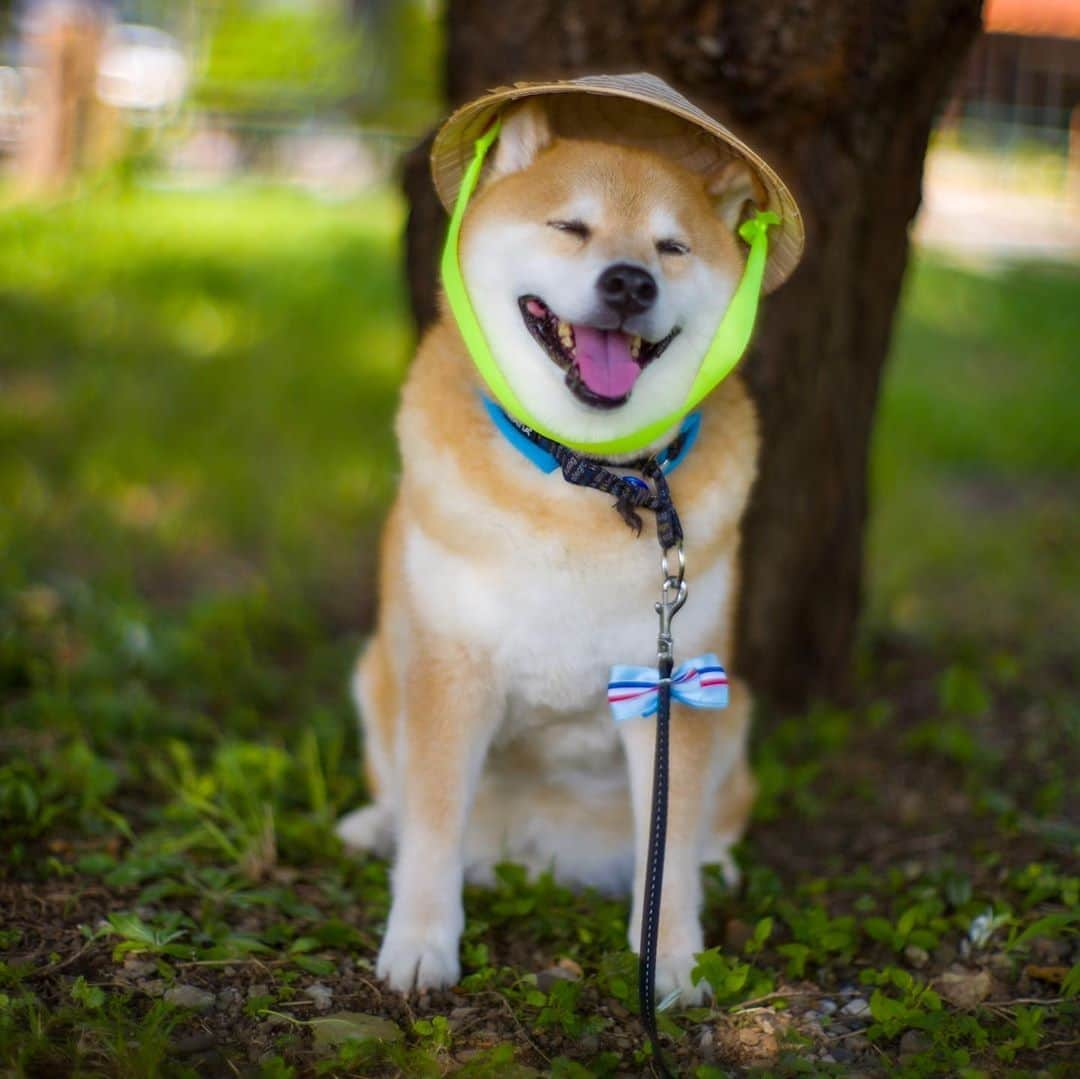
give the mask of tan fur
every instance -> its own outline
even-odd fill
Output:
[[[403,453],[403,478],[382,542],[377,631],[357,667],[369,782],[376,804],[345,819],[340,830],[347,842],[385,853],[398,840],[394,903],[378,970],[395,988],[443,984],[456,978],[461,876],[466,867],[481,879],[509,847],[525,859],[513,837],[541,824],[565,854],[554,870],[569,879],[589,880],[588,866],[574,866],[573,840],[580,835],[583,850],[610,851],[613,882],[623,849],[638,864],[630,942],[636,944],[653,732],[651,722],[625,723],[615,735],[603,701],[603,672],[611,662],[648,662],[654,648],[658,558],[650,514],[639,538],[619,520],[608,497],[541,473],[506,442],[482,408],[479,378],[453,321],[444,315],[423,340],[403,392],[398,431]],[[729,861],[727,850],[743,828],[754,792],[744,753],[751,699],[735,679],[728,710],[718,713],[675,708],[671,732],[672,777],[660,981],[679,988],[687,1001],[700,995],[688,981],[693,952],[701,948],[698,869],[701,860]],[[535,163],[483,188],[466,218],[466,232],[517,213],[523,202],[542,220],[582,188],[598,194],[606,212],[594,238],[616,258],[634,257],[634,240],[658,203],[672,212],[700,258],[739,269],[736,243],[712,212],[704,181],[643,151],[564,141],[542,150]],[[731,661],[739,521],[754,476],[757,442],[755,414],[740,378],[730,377],[703,403],[700,441],[669,481],[686,530],[691,600],[675,627],[680,659],[708,649]],[[569,656],[590,672],[588,684],[545,670],[535,691],[504,652],[526,612],[507,608],[506,582],[528,589],[529,578],[549,628],[536,630],[537,665],[594,605],[624,602],[637,654],[608,654],[607,636],[625,632],[623,619],[589,638],[598,652],[594,672],[589,657]],[[578,784],[575,770],[630,775],[618,790]],[[573,256],[574,237],[553,232],[549,242]],[[559,756],[579,744],[591,746],[576,763]],[[703,583],[715,579],[724,587],[713,597]]]

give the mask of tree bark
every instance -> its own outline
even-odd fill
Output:
[[[845,693],[861,602],[868,449],[881,374],[908,254],[908,226],[919,205],[924,155],[935,111],[980,24],[981,0],[758,0],[616,0],[594,5],[545,0],[519,5],[497,0],[449,0],[446,87],[452,105],[514,80],[645,70],[661,76],[707,110],[728,119],[792,186],[806,219],[808,252],[791,281],[765,303],[753,347],[743,367],[761,415],[763,442],[759,476],[743,526],[742,581],[735,668],[775,705],[791,709]],[[436,262],[446,222],[428,180],[425,145],[406,161],[404,183],[411,205],[407,247],[409,280],[416,317],[422,326],[435,316]]]

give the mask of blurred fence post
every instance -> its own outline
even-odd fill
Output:
[[[1071,201],[1074,206],[1080,201],[1080,103],[1070,111],[1065,191],[1067,199]]]
[[[25,194],[49,194],[63,188],[80,170],[93,163],[95,139],[102,138],[105,113],[96,96],[98,67],[109,20],[107,8],[96,2],[43,2],[30,6],[23,43],[36,71],[30,92],[30,122],[25,124],[16,151],[14,165],[16,189]]]

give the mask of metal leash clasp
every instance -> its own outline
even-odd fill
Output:
[[[657,642],[658,656],[661,660],[673,658],[673,639],[671,633],[671,624],[674,617],[687,601],[688,587],[685,580],[686,562],[682,542],[663,551],[661,562],[661,575],[662,579],[660,599],[655,605],[659,620],[659,629]],[[673,571],[668,557],[674,550],[678,567]]]

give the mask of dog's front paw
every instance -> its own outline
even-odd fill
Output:
[[[457,936],[451,938],[443,933],[390,929],[384,939],[377,962],[377,975],[398,992],[407,993],[415,989],[441,989],[454,985],[460,977]]]
[[[690,974],[696,965],[696,960],[693,954],[662,954],[657,957],[656,972],[656,999],[661,1002],[673,993],[678,991],[678,1004],[682,1007],[692,1007],[702,1005],[711,994],[711,988],[706,981],[702,980],[695,985]]]

